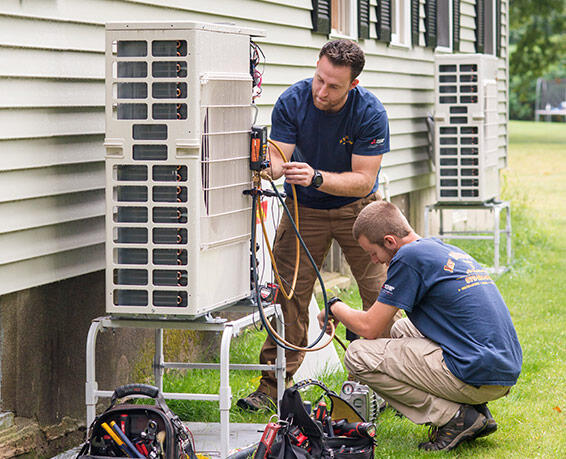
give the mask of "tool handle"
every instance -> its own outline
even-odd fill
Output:
[[[127,457],[137,457],[137,455],[132,456],[132,454],[127,447],[127,446],[121,439],[107,423],[102,423],[101,425],[104,430],[109,434],[111,438],[119,448],[126,456]]]
[[[128,438],[121,430],[117,423],[113,420],[110,424],[110,426],[117,435],[124,443],[127,447],[130,453],[130,457],[139,458],[144,458],[144,456],[140,454],[136,447],[134,446]]]
[[[143,384],[128,384],[116,388],[112,396],[111,401],[112,405],[117,399],[125,397],[129,395],[143,395],[152,398],[156,398],[159,393],[159,389],[154,386]]]

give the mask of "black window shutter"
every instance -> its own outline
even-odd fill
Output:
[[[485,43],[485,7],[484,0],[476,0],[476,53],[484,53]]]
[[[460,16],[461,18],[460,9],[460,0],[453,0],[453,51],[456,52],[460,51]]]
[[[418,0],[411,0],[411,37],[413,46],[419,46],[419,31],[420,17],[419,19],[420,1]]]
[[[331,0],[312,0],[312,16],[313,32],[314,32],[326,35],[330,34],[331,28]]]
[[[377,5],[377,36],[378,40],[384,41],[388,43],[391,41],[391,0],[378,0]]]
[[[425,7],[426,17],[425,21],[426,25],[425,38],[425,42],[427,47],[436,48],[437,44],[437,0],[426,0]]]
[[[370,15],[369,4],[369,0],[358,0],[358,37],[361,39],[368,39],[370,34],[369,33]]]
[[[496,35],[495,33],[496,40],[496,44],[495,48],[496,52],[496,56],[501,57],[501,47],[502,49],[501,40],[502,42],[501,26],[502,20],[501,22],[502,10],[502,4],[501,0],[496,0],[496,10],[495,12],[496,16],[495,20],[496,28]]]

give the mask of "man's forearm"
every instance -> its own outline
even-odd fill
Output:
[[[332,312],[336,319],[343,323],[346,328],[360,336],[369,339],[374,339],[382,335],[383,330],[376,330],[374,326],[368,321],[367,312],[354,309],[341,302],[337,302],[332,307]]]
[[[371,191],[375,182],[375,178],[368,177],[368,175],[360,172],[348,172],[336,173],[325,171],[321,171],[323,178],[323,183],[320,187],[319,190],[332,195],[350,197],[357,197],[361,198],[367,196]]]
[[[331,305],[331,310],[336,320],[343,323],[346,328],[355,333],[367,339],[375,339],[388,336],[398,308],[378,302],[376,301],[372,307],[367,311],[362,311],[351,308],[340,300]],[[320,326],[323,326],[323,310],[318,317]]]

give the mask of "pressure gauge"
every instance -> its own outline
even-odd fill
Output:
[[[350,395],[353,393],[354,389],[354,385],[350,383],[344,383],[342,387],[342,392],[346,395]]]

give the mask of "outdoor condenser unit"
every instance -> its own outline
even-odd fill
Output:
[[[497,73],[498,60],[495,56],[472,54],[456,54],[454,55],[437,55],[435,61],[435,147],[437,202],[468,203],[484,202],[499,196],[498,141]]]
[[[251,184],[249,164],[252,82],[250,74],[250,36],[262,35],[260,31],[227,25],[187,22],[149,23],[109,23],[106,28],[106,268],[107,312],[114,314],[170,315],[196,317],[250,296],[250,250],[251,198],[242,194]]]

